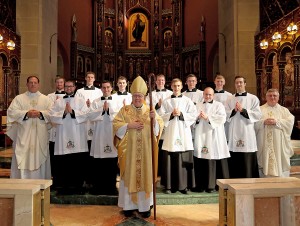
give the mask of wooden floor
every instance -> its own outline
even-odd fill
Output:
[[[219,208],[218,204],[176,205],[161,205],[157,206],[156,221],[153,217],[153,209],[151,217],[144,222],[135,222],[135,218],[126,219],[122,213],[120,208],[116,206],[110,206],[64,205],[54,205],[52,204],[50,208],[50,221],[53,226],[98,226],[126,225],[139,225],[174,226],[217,226],[219,221]]]

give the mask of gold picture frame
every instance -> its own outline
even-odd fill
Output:
[[[148,49],[149,47],[149,22],[146,16],[142,13],[135,13],[130,16],[129,20],[128,35],[128,48],[131,49]]]

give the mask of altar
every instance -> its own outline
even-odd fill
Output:
[[[34,226],[41,225],[50,226],[50,187],[53,181],[49,180],[18,179],[0,179],[0,213],[1,225],[30,225]]]
[[[266,225],[278,226],[282,225],[287,226],[291,226],[300,225],[300,181],[298,178],[291,177],[287,178],[260,178],[238,179],[220,179],[216,181],[219,186],[219,226],[243,226]]]

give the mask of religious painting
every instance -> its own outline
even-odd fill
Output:
[[[113,46],[113,35],[112,31],[107,29],[106,31],[105,29],[105,38],[104,42],[105,41],[104,45],[106,49],[108,49],[112,50]]]
[[[191,73],[191,57],[189,57],[185,59],[185,73]]]
[[[277,61],[278,63],[277,54],[278,53],[275,53],[272,59],[272,66],[273,64],[272,73],[272,88],[277,88],[275,89],[279,90],[279,67]]]
[[[142,13],[135,13],[130,16],[129,20],[128,35],[128,48],[133,49],[148,49],[149,43],[148,36],[149,22],[146,16]]]
[[[164,32],[164,49],[167,50],[171,50],[172,48],[172,31],[170,30],[168,30]]]
[[[85,66],[86,72],[91,71],[92,71],[92,60],[90,58],[86,58],[85,61]]]
[[[261,85],[260,83],[261,87],[261,101],[264,103],[266,100],[265,95],[267,91],[268,88],[267,87],[268,80],[267,79],[266,61],[267,60],[263,59],[262,64],[261,79]]]
[[[199,61],[199,56],[198,55],[194,57],[193,64],[194,73],[197,74],[199,73],[200,62]]]
[[[286,64],[284,70],[284,96],[285,94],[284,101],[284,106],[288,107],[293,107],[294,101],[294,65],[292,59],[292,54],[291,52],[287,52],[285,56],[286,62]]]
[[[81,56],[77,56],[77,74],[80,73],[84,72],[83,71],[83,58]]]

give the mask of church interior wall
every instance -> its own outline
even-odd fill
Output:
[[[88,1],[74,0],[65,0],[63,1],[58,1],[58,34],[60,34],[58,38],[60,43],[59,47],[59,51],[62,53],[61,57],[63,58],[64,68],[64,75],[66,78],[70,78],[70,53],[71,49],[70,43],[72,38],[71,36],[72,32],[72,28],[71,26],[73,15],[75,15],[77,23],[77,41],[82,44],[88,46],[92,46],[92,13],[93,13],[92,6],[93,0]]]
[[[219,32],[223,34],[226,40],[226,64],[225,61],[225,49],[224,38],[219,37],[220,55],[220,71],[227,77],[226,87],[230,92],[235,92],[234,83],[234,77],[237,75],[245,76],[247,81],[247,91],[256,94],[255,64],[254,57],[255,59],[254,44],[254,35],[258,33],[259,29],[259,0],[251,1],[241,1],[243,0],[235,1],[234,0],[228,1],[223,1],[219,0]]]

